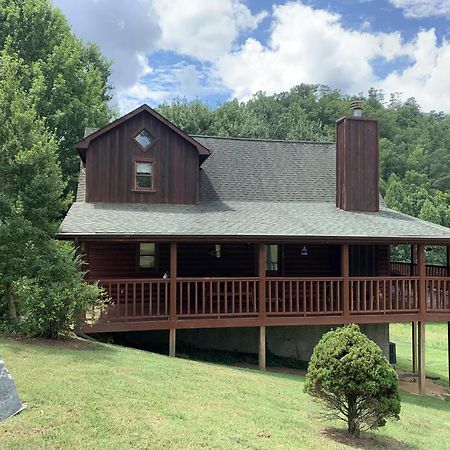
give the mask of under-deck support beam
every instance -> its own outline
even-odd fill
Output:
[[[417,374],[418,367],[417,362],[417,323],[413,321],[411,325],[412,325],[412,371]]]
[[[175,357],[176,355],[176,330],[175,328],[171,328],[169,331],[169,356],[171,357]]]
[[[264,371],[266,370],[266,327],[264,326],[260,326],[259,329],[259,370]]]
[[[418,391],[419,395],[426,395],[426,389],[425,384],[426,380],[425,367],[425,323],[422,319],[418,324]]]

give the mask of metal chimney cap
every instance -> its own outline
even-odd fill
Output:
[[[351,102],[351,108],[353,115],[354,116],[361,117],[362,115],[363,101],[361,100],[356,100]]]

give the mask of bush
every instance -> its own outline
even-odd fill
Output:
[[[357,325],[349,325],[326,333],[319,342],[314,349],[306,377],[305,392],[322,402],[333,411],[328,415],[343,420],[347,423],[348,433],[355,437],[359,437],[361,430],[373,429],[384,426],[388,418],[398,420],[401,406],[398,391],[398,378],[396,373],[382,353],[381,349],[362,332]]]
[[[66,242],[49,241],[44,255],[39,256],[40,269],[34,277],[26,276],[14,282],[13,289],[17,306],[17,322],[14,326],[14,331],[29,337],[40,336],[50,338],[57,338],[59,334],[68,331],[79,324],[83,312],[96,305],[100,306],[104,303],[101,298],[101,291],[96,284],[86,283],[83,278],[83,273],[77,269],[81,263],[80,257],[75,254],[75,250],[71,244]]]

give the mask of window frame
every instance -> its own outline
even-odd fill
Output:
[[[159,247],[157,243],[155,242],[143,241],[141,241],[136,244],[136,268],[138,272],[153,273],[157,273],[159,269]],[[140,245],[142,244],[154,244],[155,248],[154,253],[154,267],[147,268],[145,267],[141,267],[140,262],[140,257],[143,256],[152,256],[150,255],[141,255]]]
[[[156,162],[155,158],[135,158],[132,165],[133,169],[132,180],[132,191],[142,193],[149,193],[156,192]],[[137,188],[137,175],[138,177],[137,168],[137,163],[151,164],[151,172],[150,176],[152,181],[152,185],[151,188]]]
[[[146,126],[142,126],[138,128],[132,133],[131,138],[132,141],[141,151],[146,152],[150,150],[156,143],[159,139],[154,136]],[[148,132],[152,137],[152,141],[149,146],[145,147],[142,146],[136,139],[137,136],[144,130]]]

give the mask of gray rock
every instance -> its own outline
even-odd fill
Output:
[[[3,421],[25,409],[25,405],[21,403],[13,380],[11,376],[5,366],[3,360],[0,359],[0,422]]]

